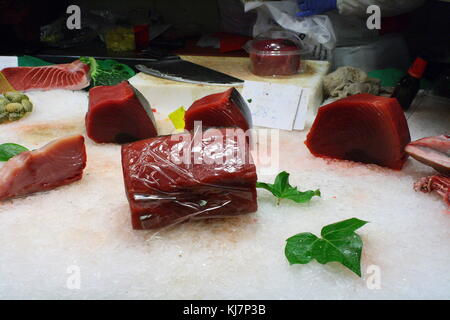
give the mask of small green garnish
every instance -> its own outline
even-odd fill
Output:
[[[102,60],[98,60],[92,57],[80,57],[80,61],[84,63],[89,65],[90,69],[91,83],[92,86],[109,85],[115,85],[136,75],[133,69],[126,65],[110,59]]]
[[[338,262],[340,263],[361,277],[361,269],[360,262],[363,243],[360,237],[354,231],[364,226],[367,222],[354,218],[328,225],[322,228],[321,233],[322,238],[319,238],[313,234],[308,232],[295,235],[286,240],[285,255],[290,264],[306,264],[315,259],[321,264],[325,264],[329,262]]]
[[[28,151],[28,149],[20,145],[12,143],[5,143],[0,145],[0,161],[7,161],[11,158],[25,151]]]
[[[248,99],[247,102],[250,103],[252,102],[252,99]]]
[[[303,192],[297,190],[297,187],[294,187],[289,184],[289,173],[283,171],[276,176],[274,184],[267,183],[261,182],[257,182],[256,187],[265,189],[271,192],[274,196],[278,198],[277,204],[279,204],[281,199],[288,199],[294,201],[298,203],[303,203],[307,202],[311,200],[313,196],[321,196],[320,190],[316,190],[314,191],[310,190]]]
[[[175,129],[179,130],[180,129],[181,130],[185,128],[185,123],[184,119],[185,113],[185,109],[182,107],[181,107],[169,114],[169,118],[172,122],[175,128]]]

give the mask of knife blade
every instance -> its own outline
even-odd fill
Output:
[[[139,64],[134,67],[141,72],[157,77],[175,81],[185,82],[189,83],[225,86],[238,86],[242,85],[244,81],[240,79],[231,76],[209,68],[184,60],[177,56],[171,56],[163,59],[147,62],[145,65]]]

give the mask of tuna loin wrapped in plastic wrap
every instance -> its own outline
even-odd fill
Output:
[[[132,218],[132,225],[134,229],[146,229],[157,228],[174,224],[194,218],[223,217],[253,212],[257,210],[256,194],[256,169],[251,157],[248,142],[244,133],[241,129],[231,128],[222,128],[198,131],[193,135],[186,133],[152,138],[131,143],[122,146],[122,165],[126,191],[130,206]]]
[[[190,130],[194,130],[194,121],[202,121],[202,128],[215,127],[238,127],[245,131],[251,127],[252,123],[250,110],[245,101],[240,94],[235,88],[230,88],[224,92],[208,95],[194,102],[185,113],[185,129]]]
[[[124,143],[156,136],[157,132],[153,112],[148,102],[139,91],[132,87],[126,80],[119,84],[112,86],[98,86],[89,90],[89,109],[85,119],[87,135],[93,140],[98,143]]]

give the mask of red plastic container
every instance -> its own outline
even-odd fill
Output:
[[[253,40],[247,42],[244,48],[250,55],[251,66],[251,70],[255,75],[262,76],[286,76],[298,74],[302,71],[302,57],[307,51],[302,45],[296,34],[286,31],[274,32],[259,36]]]

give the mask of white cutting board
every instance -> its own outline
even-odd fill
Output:
[[[306,125],[310,126],[319,106],[323,100],[322,79],[328,72],[330,65],[328,61],[302,61],[303,72],[295,76],[267,77],[262,77],[252,74],[250,70],[250,61],[248,58],[234,57],[225,57],[182,56],[183,59],[236,77],[243,80],[269,82],[279,84],[294,85],[309,89],[309,95],[307,112],[306,117]],[[206,95],[225,91],[230,87],[222,86],[198,85],[163,79],[142,73],[140,73],[129,80],[132,85],[141,91],[146,98],[151,101],[152,105],[160,114],[161,118],[166,118],[169,113],[179,107],[189,108],[193,101],[201,98]],[[163,134],[170,133],[173,128],[167,118],[168,126],[164,126],[163,130]],[[242,93],[243,86],[237,86],[236,89]],[[283,112],[283,107],[280,103],[280,112]]]
[[[123,186],[120,159],[120,147],[112,144],[98,145],[87,139],[88,164],[82,181],[48,192],[0,203],[0,298],[53,298],[82,299],[86,298],[211,299],[371,299],[450,298],[450,216],[443,213],[446,208],[436,195],[416,194],[411,188],[415,179],[433,173],[431,169],[409,159],[404,170],[397,172],[375,166],[368,166],[347,162],[329,162],[312,156],[304,146],[306,132],[280,132],[280,170],[291,172],[291,183],[303,189],[321,188],[323,196],[303,205],[285,201],[278,207],[274,198],[262,189],[258,191],[259,212],[235,218],[186,223],[165,231],[155,238],[152,231],[135,231],[131,229],[128,205]],[[75,133],[85,134],[84,119],[88,101],[85,93],[60,90],[28,93],[36,108],[31,115],[15,123],[0,126],[0,142],[16,142],[35,149],[53,139]],[[308,231],[319,235],[322,226],[353,217],[371,222],[358,231],[364,242],[362,261],[363,278],[359,278],[336,262],[324,266],[312,261],[309,265],[289,266],[284,256],[285,239],[295,234]],[[435,123],[418,125],[414,123],[412,135],[418,137],[434,134]],[[367,285],[374,280],[367,271],[380,271],[380,290]],[[436,112],[430,104],[421,114],[424,119]],[[164,117],[157,113],[158,125],[164,125]],[[274,177],[263,177],[269,181]]]

